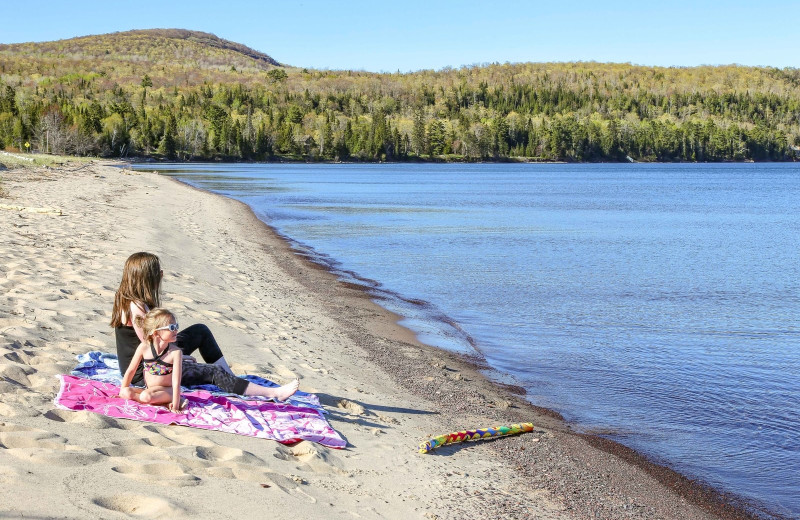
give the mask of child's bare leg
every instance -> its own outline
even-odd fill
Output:
[[[128,397],[122,397],[122,394],[118,397],[140,401],[140,395],[144,389],[133,387],[127,387]],[[125,389],[121,389],[121,393],[125,393]]]
[[[294,394],[299,389],[299,381],[295,379],[291,382],[285,385],[278,387],[264,387],[250,382],[245,390],[245,396],[261,396],[273,398],[282,401]]]
[[[149,387],[143,390],[140,394],[138,400],[143,403],[147,404],[156,405],[166,404],[172,401],[172,387],[156,386],[153,387]]]

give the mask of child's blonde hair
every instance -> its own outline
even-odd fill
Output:
[[[154,308],[145,315],[136,317],[135,320],[136,325],[142,329],[144,338],[149,339],[155,332],[158,328],[167,326],[172,322],[178,323],[173,313],[166,309],[162,308]]]
[[[130,304],[133,303],[141,307],[145,305],[149,308],[154,308],[160,305],[161,268],[159,259],[155,254],[144,252],[133,253],[126,261],[123,270],[122,280],[115,295],[112,312],[111,327],[117,327],[126,325],[123,321],[123,316],[130,314]]]

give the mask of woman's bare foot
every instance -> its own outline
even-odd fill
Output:
[[[254,383],[250,383],[247,387],[244,394],[246,396],[259,396],[271,398],[280,401],[284,401],[296,392],[299,387],[299,381],[296,379],[289,383],[278,387],[266,387],[258,385]]]
[[[274,398],[280,401],[284,401],[285,400],[295,393],[296,393],[299,387],[299,381],[296,379],[289,383],[273,389],[275,392]]]

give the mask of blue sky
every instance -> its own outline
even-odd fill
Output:
[[[474,1],[317,1],[161,1],[141,0],[133,2],[79,0],[23,3],[0,0],[0,12],[16,14],[1,25],[0,43],[53,40],[134,29],[166,27],[200,30],[250,46],[288,65],[324,69],[346,69],[395,72],[497,62],[601,61],[666,66],[737,64],[800,68],[800,0],[777,0],[773,2],[680,0],[663,2],[602,0],[504,2]]]

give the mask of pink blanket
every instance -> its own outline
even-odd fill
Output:
[[[56,407],[75,411],[84,410],[112,417],[166,424],[173,424],[220,431],[242,435],[275,440],[285,444],[306,440],[313,441],[332,448],[344,448],[346,443],[317,410],[272,402],[254,401],[214,395],[206,391],[198,390],[183,393],[187,406],[184,414],[171,413],[166,407],[141,404],[135,401],[118,398],[119,387],[113,384],[66,375],[60,375],[61,388],[55,399]]]

